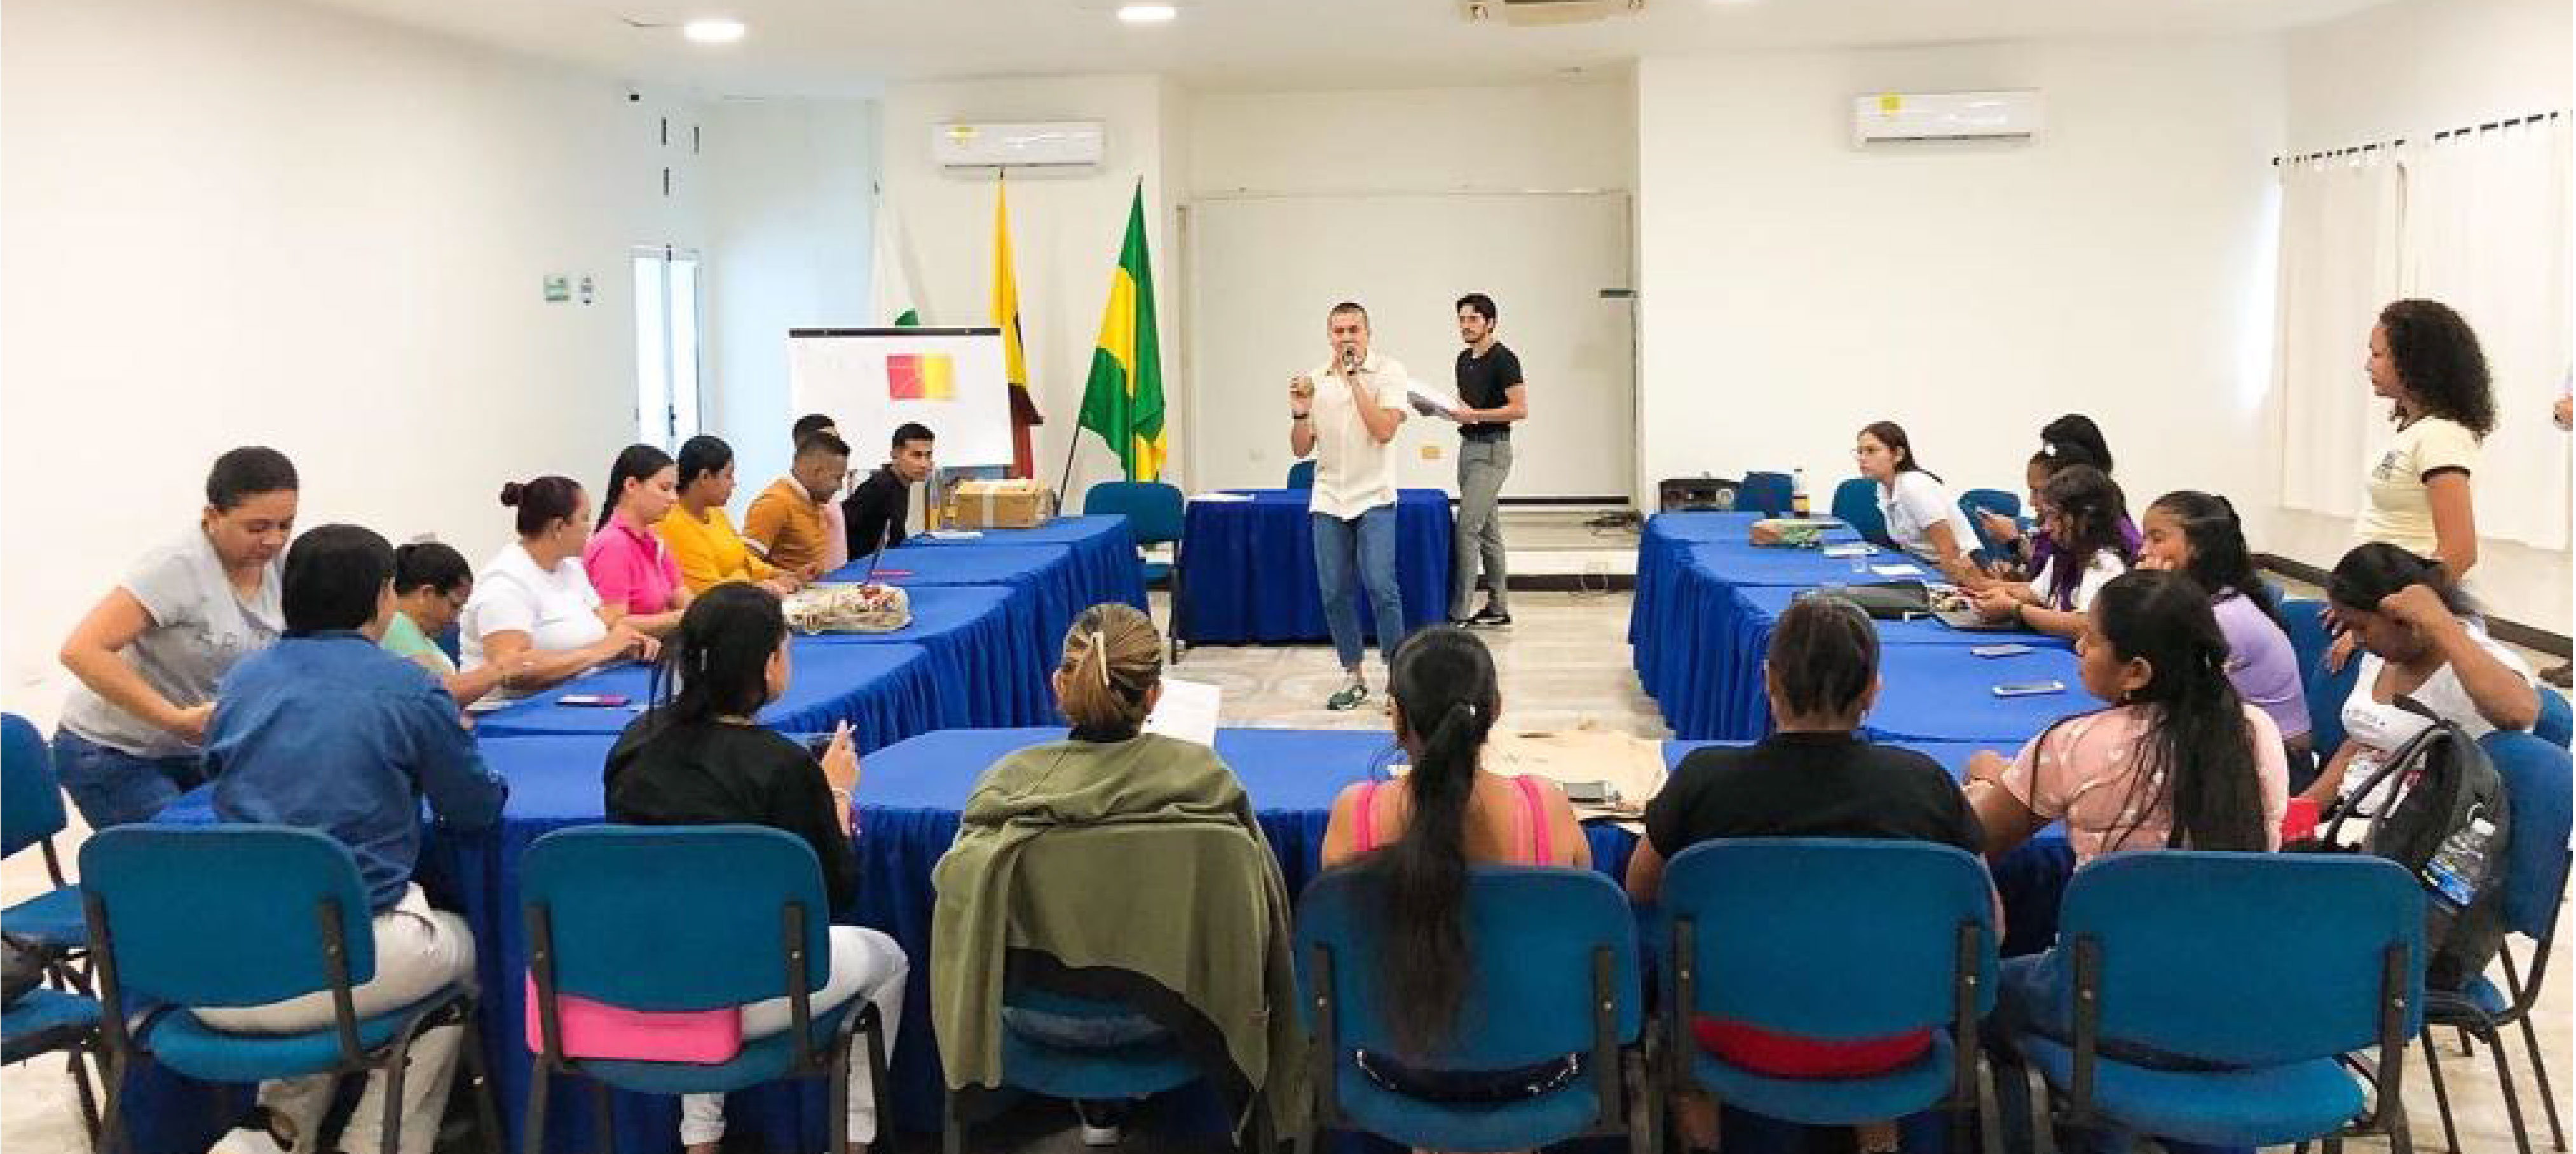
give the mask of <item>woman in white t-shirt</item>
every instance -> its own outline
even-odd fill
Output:
[[[582,565],[581,555],[588,536],[590,504],[580,485],[566,477],[545,476],[526,483],[510,482],[500,491],[501,504],[515,509],[519,541],[502,549],[475,579],[472,595],[460,618],[461,652],[467,671],[494,664],[514,668],[502,681],[504,692],[517,694],[552,686],[620,656],[653,657],[656,643],[624,622],[625,608],[603,606]]]
[[[2351,550],[2334,569],[2328,591],[2331,606],[2364,653],[2353,690],[2340,713],[2348,738],[2303,795],[2321,803],[2336,797],[2348,781],[2358,787],[2379,758],[2401,747],[2431,723],[2427,718],[2395,703],[2403,696],[2475,738],[2500,730],[2528,731],[2539,717],[2540,701],[2533,674],[2519,656],[2488,636],[2469,598],[2449,581],[2445,567],[2388,544],[2372,543]]]
[[[2442,563],[2454,585],[2462,581],[2478,559],[2471,484],[2481,441],[2494,427],[2495,412],[2488,368],[2475,333],[2455,311],[2433,300],[2399,300],[2385,307],[2370,335],[2367,371],[2375,395],[2392,401],[2395,435],[2371,468],[2355,533],[2361,542],[2384,542]]]
[[[2135,558],[2121,527],[2128,519],[2123,493],[2107,474],[2089,465],[2077,465],[2057,471],[2035,492],[2034,508],[2054,547],[2029,582],[1997,582],[1975,595],[1979,614],[1989,621],[2012,621],[2039,632],[2072,639],[2084,631],[2089,606],[2102,587],[2129,570]]]
[[[1864,427],[1856,437],[1855,460],[1861,475],[1877,483],[1879,504],[1890,540],[1912,556],[1938,567],[1943,577],[1965,588],[1981,589],[1990,582],[1968,556],[1976,539],[1972,527],[1940,478],[1919,465],[1903,427],[1883,420]]]

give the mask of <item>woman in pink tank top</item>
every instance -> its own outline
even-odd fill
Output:
[[[1461,918],[1469,864],[1515,864],[1590,868],[1589,847],[1561,790],[1550,781],[1492,774],[1480,762],[1501,706],[1492,658],[1481,641],[1461,628],[1436,627],[1416,633],[1397,649],[1390,677],[1395,735],[1413,768],[1398,780],[1361,782],[1344,789],[1333,806],[1322,848],[1323,866],[1382,868],[1392,890],[1383,934],[1390,956],[1379,959],[1406,1054],[1361,1054],[1361,1069],[1390,1090],[1418,1097],[1496,1103],[1544,1092],[1579,1074],[1580,1061],[1571,1056],[1512,1071],[1420,1070],[1404,1060],[1439,1051],[1460,1014],[1467,950]]]

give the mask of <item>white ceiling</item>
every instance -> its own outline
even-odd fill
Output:
[[[1127,27],[1113,17],[1117,0],[318,0],[325,3],[524,52],[597,67],[629,80],[684,87],[706,95],[865,95],[889,80],[1126,72],[1168,73],[1194,89],[1393,88],[1540,78],[1572,68],[1615,73],[1641,55],[1734,48],[1859,47],[2059,38],[2116,38],[2241,34],[2301,26],[2386,0],[1650,0],[1645,11],[1574,27],[1520,28],[1465,21],[1458,0],[1180,0],[1180,19],[1164,26]],[[717,48],[689,45],[672,29],[637,29],[626,21],[673,24],[698,16],[731,16],[750,26],[745,41]]]

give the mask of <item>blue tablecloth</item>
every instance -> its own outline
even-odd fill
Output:
[[[1666,513],[1649,518],[1640,539],[1628,639],[1634,648],[1637,666],[1642,675],[1667,639],[1674,637],[1663,618],[1671,601],[1671,588],[1678,576],[1682,553],[1695,546],[1730,544],[1745,549],[1751,525],[1762,517],[1756,513]],[[1824,539],[1837,544],[1858,541],[1857,534],[1846,528],[1828,531]],[[1765,549],[1765,552],[1807,554],[1806,550]]]
[[[808,646],[917,644],[925,653],[935,690],[933,728],[1043,724],[1055,717],[1048,679],[1055,655],[1052,649],[1041,652],[1036,598],[1008,587],[913,585],[906,588],[913,619],[906,628],[888,633],[826,633],[802,639]]]
[[[909,644],[852,645],[801,637],[790,640],[792,673],[787,692],[758,715],[762,725],[788,732],[827,732],[844,720],[851,725],[854,744],[864,753],[936,727],[936,700],[940,690],[922,646]],[[649,702],[651,669],[630,663],[582,676],[551,690],[477,717],[477,734],[488,738],[547,735],[614,734],[623,730]],[[556,702],[567,693],[614,694],[631,699],[625,707],[566,707]]]
[[[911,544],[952,548],[976,548],[1002,546],[1059,545],[1070,549],[1080,585],[1079,603],[1084,607],[1118,600],[1145,611],[1149,606],[1133,534],[1124,515],[1082,515],[1059,517],[1042,526],[1024,529],[984,529],[979,537],[962,540],[942,540],[925,535],[914,538]]]
[[[1328,639],[1316,573],[1306,490],[1263,490],[1250,492],[1248,501],[1192,501],[1188,507],[1181,550],[1183,604],[1176,633],[1185,642],[1211,644],[1310,642]],[[1452,517],[1447,496],[1439,490],[1407,489],[1398,492],[1397,567],[1408,632],[1446,620],[1451,553]],[[1374,615],[1363,589],[1355,586],[1364,630],[1374,631]]]
[[[879,581],[909,589],[925,586],[999,586],[1017,589],[1033,600],[1033,624],[1042,653],[1057,654],[1065,631],[1075,616],[1089,605],[1086,582],[1069,546],[984,544],[968,547],[958,544],[909,544],[886,549],[875,563]],[[825,580],[853,582],[865,579],[869,568],[864,558],[828,576]]]
[[[2076,655],[2066,649],[2037,649],[2025,654],[1996,658],[1974,658],[1961,646],[1890,646],[1882,651],[1880,697],[1863,726],[1875,739],[1895,742],[1940,741],[1989,743],[2008,754],[2062,717],[2103,707],[2081,686]],[[1999,684],[2054,681],[2066,687],[2061,692],[2010,698],[1996,696],[1992,690]]]

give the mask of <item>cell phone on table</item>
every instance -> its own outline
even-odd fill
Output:
[[[1615,800],[1616,794],[1605,780],[1562,782],[1562,788],[1569,803],[1596,805],[1607,804]]]
[[[2065,692],[2065,686],[2061,681],[2041,681],[2007,683],[1994,686],[1992,691],[1995,696],[2005,698],[2041,695]]]
[[[631,698],[621,694],[573,693],[563,695],[557,699],[556,704],[567,707],[586,708],[622,708],[631,704]]]
[[[1998,658],[2026,654],[2032,652],[2031,646],[2016,643],[1981,645],[1970,647],[1971,656],[1982,658]]]

